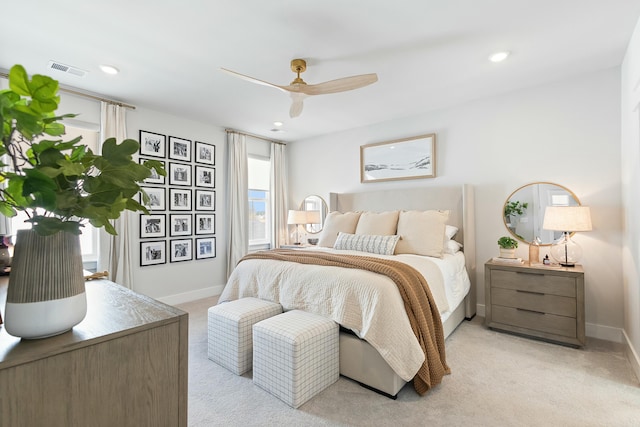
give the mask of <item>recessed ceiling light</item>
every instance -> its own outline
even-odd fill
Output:
[[[273,122],[273,124],[274,126],[279,127],[283,125],[283,122],[277,121]]]
[[[497,52],[493,54],[488,59],[492,62],[501,62],[505,60],[510,54],[510,52],[508,51],[500,51],[502,52]]]
[[[119,73],[119,71],[116,67],[109,65],[104,64],[100,65],[100,68],[104,73],[112,75],[115,75]]]

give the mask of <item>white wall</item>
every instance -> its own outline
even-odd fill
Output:
[[[623,253],[624,307],[624,322],[625,338],[629,345],[628,355],[638,377],[640,377],[640,226],[638,220],[640,216],[640,199],[639,194],[640,176],[640,26],[640,20],[630,41],[622,68],[622,84],[621,88],[622,96],[622,109],[621,113],[622,121],[622,179],[624,230]]]
[[[449,109],[417,115],[413,117],[288,144],[291,190],[290,206],[297,206],[306,195],[317,194],[327,199],[330,192],[362,191],[366,190],[471,183],[476,189],[477,277],[479,312],[483,314],[484,294],[483,263],[498,253],[496,240],[507,233],[502,220],[503,203],[512,191],[524,184],[536,181],[548,181],[563,185],[572,190],[585,205],[591,206],[594,231],[575,236],[584,249],[583,263],[586,273],[586,314],[588,334],[619,341],[623,321],[623,295],[621,255],[620,122],[620,70],[616,68],[470,103]],[[413,136],[433,132],[437,133],[437,177],[433,179],[361,184],[359,180],[359,147],[364,144]],[[521,244],[518,250],[521,257],[528,258],[527,245]]]
[[[138,140],[140,129],[153,132],[216,145],[216,222],[217,254],[216,258],[175,263],[170,263],[167,257],[167,264],[152,266],[140,267],[139,214],[129,213],[133,223],[133,232],[131,237],[134,267],[134,290],[141,293],[173,304],[219,294],[226,282],[225,269],[226,263],[225,242],[226,236],[224,228],[224,206],[225,198],[224,189],[225,179],[224,162],[226,146],[224,129],[165,114],[138,106],[135,110],[127,110],[127,127],[128,137]],[[100,103],[87,98],[61,93],[61,102],[58,113],[80,113],[76,120],[100,125]],[[167,201],[167,210],[163,212],[167,215],[167,225],[170,213]],[[171,239],[167,231],[167,249]]]

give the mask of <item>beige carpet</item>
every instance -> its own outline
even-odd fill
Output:
[[[217,301],[211,298],[177,306],[190,313],[189,374],[189,426],[473,426],[640,426],[640,385],[633,373],[620,345],[588,338],[586,349],[578,350],[488,330],[482,326],[481,317],[462,324],[447,340],[447,358],[452,371],[437,388],[420,398],[410,384],[403,388],[395,401],[371,392],[344,377],[295,411],[274,397],[253,385],[250,373],[238,377],[207,359],[206,309]]]

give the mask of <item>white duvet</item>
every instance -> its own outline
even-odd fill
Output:
[[[405,381],[411,381],[424,361],[425,356],[411,328],[400,293],[393,281],[386,276],[358,269],[321,266],[271,260],[252,259],[239,263],[231,275],[219,299],[222,302],[247,297],[255,297],[280,303],[285,310],[297,309],[315,313],[330,318],[344,327],[353,330],[358,336],[371,344],[381,355],[393,370]],[[468,291],[468,277],[464,268],[464,255],[445,255],[445,260],[413,255],[399,255],[387,256],[325,248],[309,248],[313,250],[352,255],[369,256],[397,260],[410,265],[423,274],[427,280],[440,313],[446,315],[449,311],[451,302],[457,305]],[[444,279],[466,280],[466,290],[464,284],[445,288]]]

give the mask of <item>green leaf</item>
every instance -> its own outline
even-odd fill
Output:
[[[104,159],[115,166],[120,166],[129,164],[132,160],[132,155],[138,151],[139,147],[138,142],[132,139],[127,139],[117,145],[115,138],[108,138],[104,143],[102,149],[102,155]]]
[[[29,81],[27,73],[23,66],[19,65],[14,65],[11,69],[9,75],[10,89],[14,91],[19,95],[24,96],[30,96],[31,94],[29,88]]]

